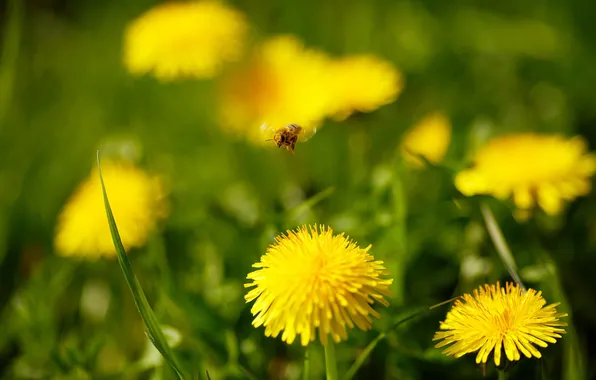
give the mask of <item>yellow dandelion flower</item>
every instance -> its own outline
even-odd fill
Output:
[[[103,162],[102,172],[113,212],[125,249],[143,246],[158,220],[166,216],[167,211],[161,181],[156,177],[152,177],[141,170],[129,164],[109,162]],[[63,209],[59,217],[55,239],[56,253],[63,256],[77,256],[95,259],[102,257],[114,258],[116,254],[113,244],[105,211],[100,180],[96,169],[86,180],[80,184]]]
[[[259,47],[249,65],[239,70],[223,80],[219,95],[219,106],[222,126],[229,132],[247,137],[255,143],[262,143],[272,137],[268,131],[261,128],[265,123],[270,129],[278,129],[290,124],[297,124],[302,127],[305,135],[311,135],[329,110],[329,92],[327,83],[329,60],[325,54],[319,51],[305,48],[299,40],[291,36],[284,35],[272,38]]]
[[[265,326],[265,336],[277,337],[282,330],[282,340],[291,344],[299,334],[301,344],[305,346],[315,339],[317,328],[320,341],[326,346],[329,334],[335,342],[347,339],[347,329],[356,326],[364,331],[370,329],[372,324],[371,315],[378,318],[380,314],[370,306],[376,301],[386,306],[389,304],[382,295],[390,295],[389,286],[393,280],[381,278],[386,272],[382,261],[374,261],[373,256],[368,253],[369,247],[362,249],[342,234],[334,236],[332,229],[314,225],[309,228],[305,226],[277,237],[274,244],[270,246],[260,262],[253,265],[257,270],[249,274],[247,278],[254,281],[244,287],[255,287],[245,297],[247,303],[256,300],[251,310],[255,318],[253,322],[254,327]]]
[[[449,119],[441,113],[436,112],[426,116],[411,128],[405,135],[401,144],[402,155],[408,164],[414,167],[420,167],[424,165],[424,161],[418,156],[422,156],[432,163],[437,163],[441,161],[445,155],[450,143],[451,135],[451,125]]]
[[[335,118],[341,120],[347,118],[354,112],[371,112],[396,100],[403,87],[403,79],[401,73],[390,63],[372,55],[359,55],[342,58],[335,61],[331,67],[330,74],[332,78],[331,88],[334,107],[331,112]]]
[[[455,180],[456,187],[465,195],[488,194],[503,199],[511,197],[519,210],[531,210],[536,203],[547,213],[553,215],[559,213],[565,200],[571,200],[590,191],[590,178],[596,170],[596,156],[588,153],[585,141],[579,137],[568,139],[559,135],[542,135],[529,133],[508,135],[494,139],[478,151],[474,159],[473,167],[459,173]]]
[[[561,338],[565,331],[562,327],[568,325],[558,320],[568,314],[557,313],[556,304],[547,305],[540,291],[521,289],[518,284],[507,283],[504,289],[497,281],[496,285],[486,285],[474,291],[474,295],[464,294],[461,300],[457,300],[440,326],[441,330],[434,335],[433,341],[442,340],[435,347],[439,348],[452,344],[442,353],[458,358],[468,353],[478,352],[476,356],[476,363],[486,363],[492,352],[494,356],[494,363],[499,367],[504,352],[509,361],[521,360],[520,352],[528,358],[534,357],[540,358],[541,354],[535,346],[546,347],[548,343],[556,343],[556,338]]]
[[[247,26],[244,16],[239,12],[221,2],[215,1],[196,1],[180,2],[174,1],[161,4],[146,12],[130,24],[125,33],[124,60],[125,65],[132,74],[141,75],[151,72],[159,79],[170,80],[182,77],[211,78],[219,72],[223,63],[237,60],[241,55],[247,30]]]

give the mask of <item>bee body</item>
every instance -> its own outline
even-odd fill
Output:
[[[307,142],[317,131],[316,126],[311,126],[305,129],[305,128],[297,124],[289,124],[282,128],[276,129],[268,125],[266,122],[261,125],[261,133],[272,137],[265,141],[274,141],[278,148],[283,147],[294,154],[295,147],[298,142]]]
[[[278,148],[283,146],[290,152],[294,153],[295,147],[298,141],[299,136],[303,129],[302,127],[296,124],[290,124],[286,126],[275,131],[272,139],[276,144]]]

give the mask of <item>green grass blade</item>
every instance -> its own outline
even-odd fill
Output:
[[[165,338],[157,319],[150,306],[140,284],[133,271],[132,266],[124,249],[114,217],[110,205],[101,170],[99,151],[97,153],[97,162],[100,179],[102,187],[103,197],[110,230],[117,255],[118,261],[122,270],[125,279],[132,293],[137,308],[147,329],[147,335],[153,344],[172,368],[179,379],[184,379],[183,373],[178,365],[174,355]]]
[[[526,289],[517,271],[517,266],[514,257],[494,216],[490,208],[487,203],[482,203],[480,206],[483,217],[485,221],[486,227],[492,240],[500,259],[511,276],[518,285],[523,289]]]
[[[288,211],[288,214],[291,219],[295,219],[302,213],[310,209],[320,202],[324,200],[328,197],[334,193],[335,189],[334,187],[328,187],[315,195],[296,206]]]
[[[360,354],[348,371],[343,377],[344,380],[351,380],[356,374],[379,342],[386,338],[389,332],[396,329],[405,323],[421,315],[438,307],[449,303],[460,297],[456,297],[428,307],[423,307],[394,323],[391,328],[384,332],[382,332],[372,341],[366,347]]]
[[[344,380],[348,380],[352,379],[370,355],[378,343],[385,338],[387,334],[386,332],[382,332],[372,341],[371,341],[358,357],[343,378]]]
[[[543,286],[549,289],[554,298],[560,305],[558,308],[560,312],[564,312],[568,314],[564,321],[568,323],[566,329],[567,332],[561,341],[563,348],[563,363],[561,379],[568,380],[585,380],[592,377],[588,372],[588,366],[591,362],[587,357],[583,342],[579,340],[581,336],[578,331],[574,323],[574,311],[563,286],[560,273],[549,254],[544,251],[542,260],[548,262],[549,271],[549,275],[544,281]]]
[[[3,127],[4,120],[11,105],[18,62],[19,52],[21,41],[22,30],[24,14],[23,0],[11,0],[7,2],[7,9],[8,15],[6,19],[6,26],[0,33],[4,38],[0,45],[2,49],[0,52],[0,131]]]

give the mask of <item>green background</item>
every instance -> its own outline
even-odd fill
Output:
[[[177,329],[183,338],[176,351],[182,364],[202,376],[207,368],[212,378],[245,378],[241,368],[249,370],[255,378],[301,378],[303,348],[266,337],[251,325],[250,305],[243,303],[245,277],[276,234],[304,223],[322,223],[346,233],[385,262],[395,278],[395,296],[372,332],[352,331],[350,339],[337,347],[340,372],[345,372],[363,347],[391,324],[419,307],[438,303],[487,282],[510,280],[485,231],[477,200],[463,198],[452,185],[453,171],[465,166],[472,150],[495,134],[529,131],[583,135],[593,148],[596,143],[596,22],[596,3],[588,1],[354,1],[236,1],[232,4],[247,15],[257,41],[279,33],[294,33],[308,45],[336,56],[372,52],[393,62],[404,74],[406,87],[396,102],[368,115],[356,115],[343,122],[328,122],[310,141],[298,145],[294,156],[283,150],[259,148],[221,133],[215,121],[214,81],[186,81],[164,84],[150,78],[132,78],[121,64],[122,38],[126,24],[156,3],[142,0],[120,1],[9,0],[0,2],[2,53],[0,72],[0,379],[83,378],[172,378],[173,374],[157,360],[141,361],[147,344],[140,319],[116,261],[85,262],[57,257],[51,248],[57,215],[73,190],[93,167],[97,148],[107,155],[123,155],[165,178],[170,188],[171,215],[144,248],[129,252],[133,266],[160,321]],[[595,268],[595,194],[571,202],[563,214],[553,218],[538,214],[526,224],[516,223],[508,203],[489,200],[528,286],[542,290],[548,302],[562,302],[560,310],[569,313],[569,334],[543,351],[543,360],[523,360],[508,371],[510,378],[579,379],[596,378],[596,366],[587,359],[596,355],[587,343],[596,337]],[[460,359],[445,358],[430,340],[448,308],[444,305],[396,330],[380,343],[357,376],[363,379],[480,379],[483,373],[470,354]],[[441,110],[451,118],[454,131],[444,167],[413,171],[401,167],[397,149],[404,131],[428,112]],[[325,372],[320,344],[311,345],[311,378],[322,378]],[[109,301],[103,315],[91,313],[84,301],[98,294]],[[487,366],[487,378],[497,378],[493,364]]]

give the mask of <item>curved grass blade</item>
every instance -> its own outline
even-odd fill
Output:
[[[298,217],[301,213],[306,211],[325,199],[334,193],[335,189],[334,187],[329,187],[307,199],[298,205],[288,211],[290,218],[294,219]]]
[[[102,188],[104,203],[110,229],[118,260],[125,279],[132,293],[137,308],[147,329],[147,334],[152,343],[161,354],[174,371],[179,379],[184,380],[183,373],[180,368],[171,349],[164,336],[158,321],[149,304],[141,286],[133,271],[132,267],[124,248],[117,227],[109,202],[101,170],[99,151],[97,151],[97,164]]]
[[[460,297],[455,297],[429,307],[423,307],[394,323],[391,328],[384,332],[382,332],[372,341],[368,345],[361,353],[353,364],[343,378],[345,380],[351,380],[356,374],[379,342],[386,338],[389,332],[396,329],[403,324],[429,311],[438,307],[449,303]]]
[[[485,221],[486,227],[493,242],[499,257],[512,278],[524,291],[525,287],[517,271],[517,266],[514,257],[494,216],[490,208],[487,203],[482,203],[480,206],[483,217]]]
[[[18,0],[9,0],[7,4],[8,17],[6,19],[6,27],[1,31],[3,35],[0,54],[0,132],[4,125],[4,120],[8,113],[11,105],[14,90],[16,73],[18,64],[20,46],[22,37],[23,22],[24,16],[24,1]]]

